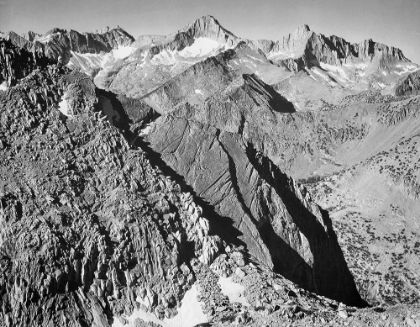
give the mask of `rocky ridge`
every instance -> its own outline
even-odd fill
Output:
[[[71,52],[97,54],[101,52],[109,52],[113,49],[119,46],[129,46],[135,39],[119,26],[118,26],[111,29],[107,28],[96,33],[82,33],[72,30],[68,31],[60,28],[55,28],[41,35],[31,32],[27,34],[28,39],[11,32],[6,36],[14,45],[29,49],[35,46],[43,49],[43,51],[48,58],[56,60],[61,57],[64,63],[68,63],[72,54]]]
[[[263,40],[255,42],[251,41],[252,44],[263,51],[272,60],[278,62],[282,62],[288,66],[293,71],[297,72],[313,65],[319,65],[320,62],[327,64],[338,66],[345,64],[365,62],[366,61],[379,60],[381,65],[385,67],[388,62],[399,61],[409,62],[400,49],[387,46],[383,44],[375,42],[371,39],[363,41],[359,43],[351,44],[344,39],[335,35],[328,37],[322,34],[318,34],[310,30],[309,25],[304,25],[299,27],[280,41],[275,42]]]
[[[95,86],[86,76],[62,71],[51,65],[47,71],[34,72],[12,89],[1,94],[2,126],[1,235],[0,241],[1,255],[2,325],[13,326],[21,322],[28,326],[39,325],[108,326],[113,317],[130,313],[139,301],[148,310],[155,310],[169,317],[176,314],[176,306],[195,277],[189,266],[190,258],[196,258],[206,265],[210,264],[224,244],[218,236],[209,234],[209,222],[202,215],[202,211],[190,195],[182,193],[178,185],[151,166],[141,149],[132,149],[120,132],[109,124],[105,116],[95,109],[98,104]],[[70,91],[74,117],[66,118],[56,108],[58,102],[49,103],[45,95],[46,91],[58,94]],[[29,87],[31,94],[24,93]]]

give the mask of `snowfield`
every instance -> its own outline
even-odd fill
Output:
[[[249,304],[246,299],[243,295],[244,290],[245,292],[245,287],[239,284],[232,281],[232,277],[227,278],[225,277],[220,277],[219,279],[219,283],[221,287],[222,291],[222,293],[228,297],[231,303],[238,302],[245,306],[249,306]]]
[[[163,327],[191,327],[206,323],[209,321],[207,316],[204,313],[200,303],[197,299],[198,293],[196,285],[193,285],[185,294],[180,307],[176,316],[170,319],[158,319],[153,313],[147,312],[141,309],[135,310],[133,314],[129,317],[124,317],[130,322],[126,325],[124,325],[117,319],[115,319],[112,327],[135,327],[135,319],[139,318],[146,322],[152,322],[159,324]]]

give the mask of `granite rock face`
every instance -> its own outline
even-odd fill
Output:
[[[32,45],[28,51],[27,48],[28,43],[16,42],[16,40],[11,40],[9,36],[6,38],[0,38],[0,84],[4,83],[7,87],[12,86],[20,79],[24,78],[34,70],[38,68],[45,68],[51,61],[45,55],[43,48]],[[19,36],[16,36],[22,40],[24,39]],[[15,43],[21,45],[16,47]]]
[[[399,96],[408,95],[416,95],[420,94],[420,71],[415,72],[410,74],[397,85],[395,91],[395,95]]]

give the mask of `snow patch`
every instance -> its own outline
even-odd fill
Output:
[[[124,317],[130,322],[126,325],[124,325],[116,318],[111,327],[135,327],[135,319],[139,318],[147,322],[153,322],[162,326],[163,327],[191,327],[203,324],[208,323],[209,319],[204,313],[200,303],[197,299],[198,293],[196,285],[193,285],[185,294],[180,307],[176,316],[170,319],[158,319],[153,313],[147,312],[141,309],[134,310],[133,314],[128,317]]]
[[[348,67],[354,67],[354,68],[363,70],[367,68],[368,66],[368,64],[364,63],[355,64],[351,63],[346,63],[344,64],[343,65],[343,66]]]
[[[321,62],[320,64],[321,68],[327,71],[337,73],[344,77],[346,76],[346,75],[343,69],[339,67],[332,65]]]
[[[144,128],[140,131],[139,135],[141,136],[145,136],[149,134],[152,129],[152,124],[146,124]]]
[[[133,47],[129,46],[123,46],[119,45],[117,49],[112,50],[113,56],[114,58],[119,59],[123,59],[127,57],[133,53],[134,49]]]
[[[398,64],[395,66],[401,70],[399,71],[393,71],[397,74],[401,76],[402,75],[406,73],[414,72],[415,71],[419,69],[419,67],[414,65],[406,64]]]
[[[185,48],[178,54],[183,57],[201,57],[213,55],[221,50],[226,47],[218,42],[208,38],[200,37],[195,39],[194,43],[190,46]]]
[[[175,52],[176,51],[173,51],[163,50],[163,51],[156,55],[155,55],[151,61],[154,64],[173,65],[176,61],[174,56]]]
[[[232,277],[227,278],[225,277],[220,277],[219,279],[219,283],[221,287],[222,291],[222,293],[228,297],[231,303],[235,302],[239,302],[245,306],[249,306],[249,304],[246,299],[243,295],[244,290],[245,292],[245,287],[239,284],[232,281]]]
[[[63,98],[62,96],[62,101],[58,104],[59,108],[58,109],[61,113],[67,117],[72,117],[73,115],[73,113],[70,105],[68,101],[67,100],[67,93],[64,93]]]
[[[48,34],[48,35],[43,36],[35,40],[41,43],[47,43],[53,39],[53,35],[52,34]]]
[[[6,84],[5,86],[5,82],[1,84],[0,85],[0,91],[7,91],[8,88]]]
[[[86,73],[92,72],[92,69],[103,69],[108,62],[112,60],[112,55],[103,53],[98,54],[94,54],[86,53],[84,54],[71,51],[72,55],[68,64],[66,65],[70,68],[79,67]]]
[[[113,63],[117,60],[126,58],[132,54],[135,48],[128,46],[120,46],[116,49],[114,49],[108,53],[102,52],[97,54],[87,53],[80,53],[71,51],[71,57],[69,63],[66,65],[70,68],[79,67],[86,73],[90,74],[93,69],[98,69],[103,70],[107,66]]]
[[[379,87],[384,88],[386,87],[386,85],[382,83],[378,83]]]
[[[199,89],[195,89],[195,93],[197,94],[204,95],[203,91]]]
[[[261,61],[259,62],[263,63],[265,62],[261,59],[255,57],[248,54],[246,55],[252,59],[256,60],[257,61]]]

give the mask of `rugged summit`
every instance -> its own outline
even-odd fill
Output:
[[[320,63],[338,66],[345,64],[354,64],[376,60],[385,68],[388,63],[392,63],[396,61],[410,62],[403,54],[401,50],[393,47],[389,47],[383,44],[375,42],[371,39],[362,42],[357,44],[352,44],[341,38],[334,35],[329,37],[322,34],[318,34],[310,30],[309,26],[303,25],[298,28],[280,41],[275,42],[259,41],[252,43],[266,53],[268,58],[278,63],[285,63],[291,69],[296,72]]]
[[[36,68],[45,68],[48,64],[52,62],[50,59],[45,56],[43,48],[33,46],[30,52],[27,50],[24,42],[19,44],[23,45],[23,47],[15,46],[13,40],[10,40],[10,35],[14,35],[10,33],[7,39],[0,38],[0,69],[1,73],[0,78],[0,87],[4,89],[15,84],[17,80],[24,78]]]
[[[15,45],[29,49],[35,46],[42,48],[46,56],[52,59],[57,60],[60,55],[66,64],[72,55],[72,52],[83,53],[97,54],[101,52],[110,52],[111,50],[120,46],[129,46],[135,39],[119,26],[118,26],[111,29],[107,28],[99,33],[82,33],[72,30],[68,31],[59,28],[55,28],[41,35],[31,32],[27,34],[28,40],[20,36],[13,32],[9,32],[6,37]]]

